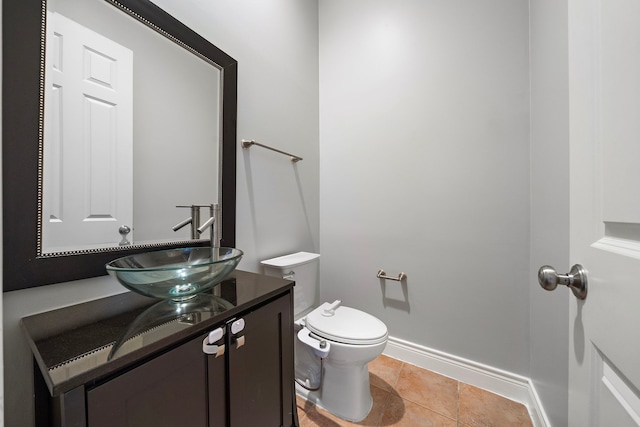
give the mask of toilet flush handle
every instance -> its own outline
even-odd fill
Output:
[[[322,314],[323,316],[328,317],[335,315],[335,311],[341,304],[341,300],[336,300],[328,306],[323,309]]]
[[[298,339],[303,343],[310,347],[317,356],[322,359],[326,357],[329,353],[331,348],[330,342],[329,342],[318,336],[312,333],[304,326],[297,334]]]

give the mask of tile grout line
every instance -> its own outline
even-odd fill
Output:
[[[387,394],[385,401],[382,408],[380,418],[377,424],[378,427],[382,426],[383,419],[392,397],[392,390],[394,390],[400,377],[400,373],[405,363],[405,362],[401,361],[400,367],[391,386],[391,390],[384,389]]]
[[[456,426],[460,427],[460,381],[457,381],[456,398]]]
[[[459,420],[459,397],[460,381],[456,380],[456,411],[455,418],[452,418],[448,415],[433,408],[424,405],[424,404],[405,397],[396,392],[398,397],[404,401],[414,404],[455,422],[456,426],[458,426]],[[399,370],[394,384],[390,393],[394,391],[396,387],[400,377],[400,373],[407,363],[401,360],[401,366]],[[427,371],[434,372],[424,368],[418,367],[419,369]],[[408,364],[411,366],[415,366],[417,365]]]
[[[400,369],[399,369],[397,374],[393,385],[392,386],[393,390],[396,387],[400,377],[400,375],[406,363],[402,361],[401,362]]]
[[[391,392],[386,390],[385,390],[387,394],[385,400],[385,401],[382,406],[380,417],[377,424],[375,424],[379,427],[383,425],[382,424],[383,419],[391,398]]]

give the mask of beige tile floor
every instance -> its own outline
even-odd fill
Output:
[[[342,420],[298,397],[298,413],[301,427],[382,426],[432,427],[493,427],[532,426],[526,407],[523,405],[478,388],[383,355],[369,363],[371,390],[374,403],[371,411],[365,420],[355,423]]]

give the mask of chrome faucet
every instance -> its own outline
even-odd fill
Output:
[[[197,229],[198,234],[202,234],[208,227],[210,230],[210,240],[212,248],[216,248],[220,247],[220,208],[218,204],[209,204],[210,212],[210,218],[208,219],[199,227]]]
[[[187,225],[191,224],[191,239],[199,239],[201,234],[205,232],[208,227],[210,230],[210,237],[211,247],[215,248],[220,247],[220,234],[221,229],[220,212],[220,208],[218,204],[212,204],[208,205],[192,205],[188,206],[180,205],[175,207],[182,208],[191,208],[191,216],[182,221],[173,227],[171,228],[176,232]],[[210,216],[202,225],[198,227],[200,220],[200,207],[208,207],[210,211]]]

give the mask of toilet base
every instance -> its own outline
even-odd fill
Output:
[[[373,400],[371,396],[368,369],[368,364],[355,368],[358,372],[354,372],[354,366],[347,368],[339,366],[330,366],[325,359],[325,368],[322,386],[318,391],[310,391],[296,384],[296,391],[301,397],[323,409],[347,421],[358,422],[367,417],[373,405]]]

